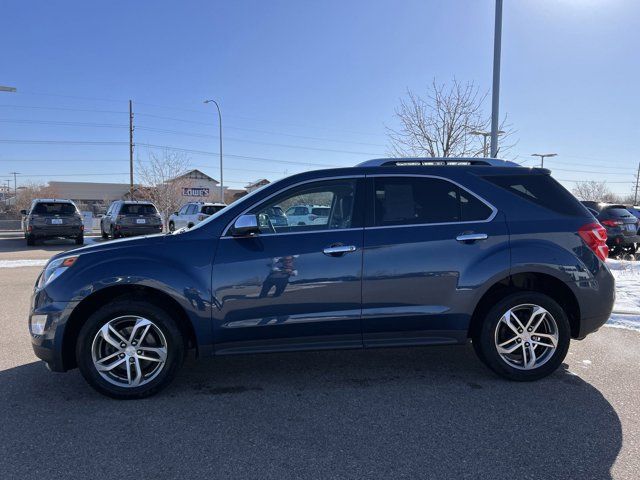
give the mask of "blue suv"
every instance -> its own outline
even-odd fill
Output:
[[[523,168],[509,161],[473,159],[381,159],[346,168],[307,172],[282,179],[248,195],[189,230],[94,245],[55,255],[45,267],[36,284],[28,321],[34,352],[58,373],[78,366],[87,382],[101,393],[117,398],[140,398],[156,393],[173,379],[188,352],[201,356],[305,350],[463,344],[471,341],[480,359],[497,374],[514,381],[537,380],[551,373],[563,362],[571,339],[582,339],[608,320],[614,301],[614,280],[604,261],[607,256],[606,233],[589,212],[544,169]],[[307,223],[274,221],[269,215],[300,204],[319,205],[330,209],[322,222]]]

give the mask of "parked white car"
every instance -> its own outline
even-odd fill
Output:
[[[172,231],[185,227],[190,228],[226,207],[226,205],[222,203],[191,202],[182,206],[179,211],[171,215],[169,219],[169,230]]]
[[[327,224],[329,213],[331,208],[329,206],[315,205],[295,205],[288,208],[285,212],[289,225],[300,225],[323,224]]]

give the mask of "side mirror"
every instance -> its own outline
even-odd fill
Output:
[[[257,216],[254,214],[244,214],[237,218],[231,230],[231,235],[240,237],[243,236],[251,236],[256,235],[260,233]]]
[[[26,216],[28,214],[27,210],[23,209],[21,211],[20,209],[20,214],[24,216]]]
[[[179,211],[178,213],[177,211],[173,213],[174,215],[179,216]]]

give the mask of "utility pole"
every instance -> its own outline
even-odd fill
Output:
[[[10,174],[14,176],[14,204],[17,205],[17,175],[21,173],[20,172],[15,172],[10,172]]]
[[[8,198],[10,190],[10,179],[7,179],[5,180],[7,184],[5,194],[5,207],[8,207],[9,203],[8,202]]]
[[[640,162],[639,162],[636,179],[635,189],[634,200],[634,205],[635,207],[638,203],[638,191],[640,179]]]
[[[501,55],[502,16],[502,12],[503,0],[496,0],[494,35],[494,48],[493,71],[492,102],[491,135],[491,157],[496,159],[498,151],[499,110],[500,69]]]
[[[134,181],[133,166],[133,153],[134,149],[133,138],[133,133],[134,129],[133,122],[133,117],[132,100],[129,100],[129,148],[130,186],[130,199],[133,200]]]

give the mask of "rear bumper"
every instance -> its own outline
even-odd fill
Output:
[[[75,225],[71,226],[52,226],[32,227],[30,232],[27,233],[37,238],[58,237],[76,237],[83,233],[83,229],[81,225]]]
[[[631,235],[615,234],[607,237],[607,244],[609,247],[620,246],[627,246],[635,244],[640,243],[640,235]]]
[[[121,225],[115,230],[122,236],[132,236],[154,234],[162,232],[162,225],[145,225],[137,226],[125,225]]]
[[[615,301],[615,280],[609,269],[604,263],[600,262],[601,266],[595,274],[593,279],[576,282],[574,291],[577,299],[580,310],[580,323],[578,332],[573,331],[574,337],[578,339],[583,339],[589,334],[598,330],[609,319],[612,312]]]

